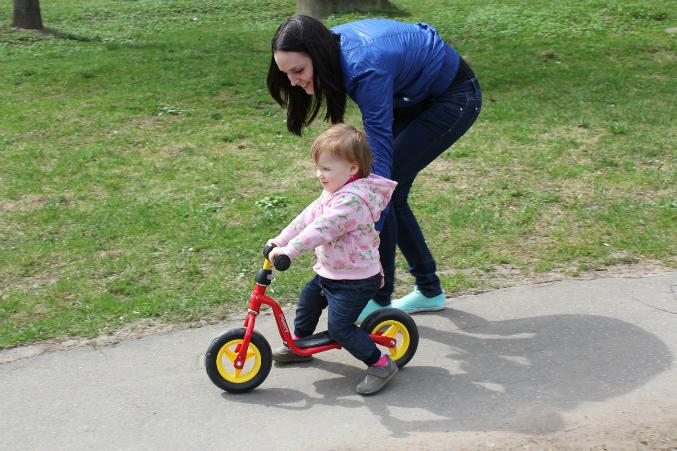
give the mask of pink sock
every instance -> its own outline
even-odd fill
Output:
[[[380,359],[375,363],[371,366],[375,367],[379,367],[387,365],[388,359],[386,355],[381,355]]]

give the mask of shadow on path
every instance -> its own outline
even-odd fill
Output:
[[[334,373],[340,377],[314,381],[317,398],[295,389],[259,389],[245,396],[223,395],[230,402],[257,404],[289,410],[307,410],[316,405],[329,405],[341,408],[368,407],[395,436],[407,436],[409,432],[442,431],[478,431],[505,430],[533,434],[554,432],[563,429],[564,423],[561,412],[575,407],[582,402],[601,401],[630,392],[671,367],[674,358],[667,346],[654,335],[632,324],[608,317],[592,315],[554,315],[502,321],[487,321],[482,318],[459,310],[448,309],[439,314],[449,322],[446,330],[419,325],[421,340],[419,351],[427,346],[437,351],[433,354],[417,355],[379,395],[363,398],[355,395],[354,388],[364,374],[361,367],[319,360],[309,364]]]

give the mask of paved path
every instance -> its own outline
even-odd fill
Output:
[[[272,368],[269,378],[255,391],[242,395],[225,394],[212,385],[203,370],[203,352],[212,338],[228,328],[240,325],[240,319],[220,325],[149,336],[106,347],[83,347],[0,364],[0,450],[76,450],[80,449],[237,450],[372,449],[458,449],[572,447],[600,449],[677,448],[677,372],[674,361],[677,350],[677,272],[647,277],[576,280],[507,289],[452,299],[444,312],[415,315],[421,333],[420,351],[384,392],[364,399],[353,392],[362,375],[364,369],[344,351],[323,352],[311,364]],[[271,316],[261,316],[258,325],[273,347],[280,345]]]

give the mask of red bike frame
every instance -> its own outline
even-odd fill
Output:
[[[294,353],[305,356],[333,349],[341,349],[340,343],[334,342],[321,346],[306,348],[299,348],[295,344],[283,311],[279,304],[272,298],[266,295],[266,286],[257,283],[254,288],[250,298],[248,312],[243,325],[246,329],[242,344],[236,348],[237,356],[234,362],[235,368],[243,368],[249,345],[257,317],[260,312],[261,304],[269,305],[273,311],[281,339],[285,342]],[[395,338],[387,337],[379,333],[377,334],[369,334],[370,338],[377,344],[389,348],[394,348],[398,345]],[[267,260],[263,263],[263,268],[267,270],[272,268],[272,264]]]

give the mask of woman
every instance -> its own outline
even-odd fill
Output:
[[[326,105],[325,119],[335,123],[343,122],[347,96],[354,100],[359,107],[373,157],[373,173],[398,182],[389,207],[376,225],[381,241],[379,250],[385,283],[374,299],[369,302],[360,316],[360,321],[374,310],[390,305],[394,286],[396,246],[400,248],[416,281],[416,288],[405,297],[393,301],[392,306],[410,312],[442,310],[445,304],[445,296],[436,273],[436,265],[413,213],[408,204],[408,196],[417,174],[460,138],[474,123],[481,109],[481,89],[473,71],[454,49],[443,41],[434,28],[424,23],[408,24],[391,20],[371,19],[347,23],[329,30],[321,22],[308,16],[296,15],[281,24],[272,40],[272,54],[267,81],[270,94],[287,112],[287,128],[298,136],[315,119],[322,105]]]

